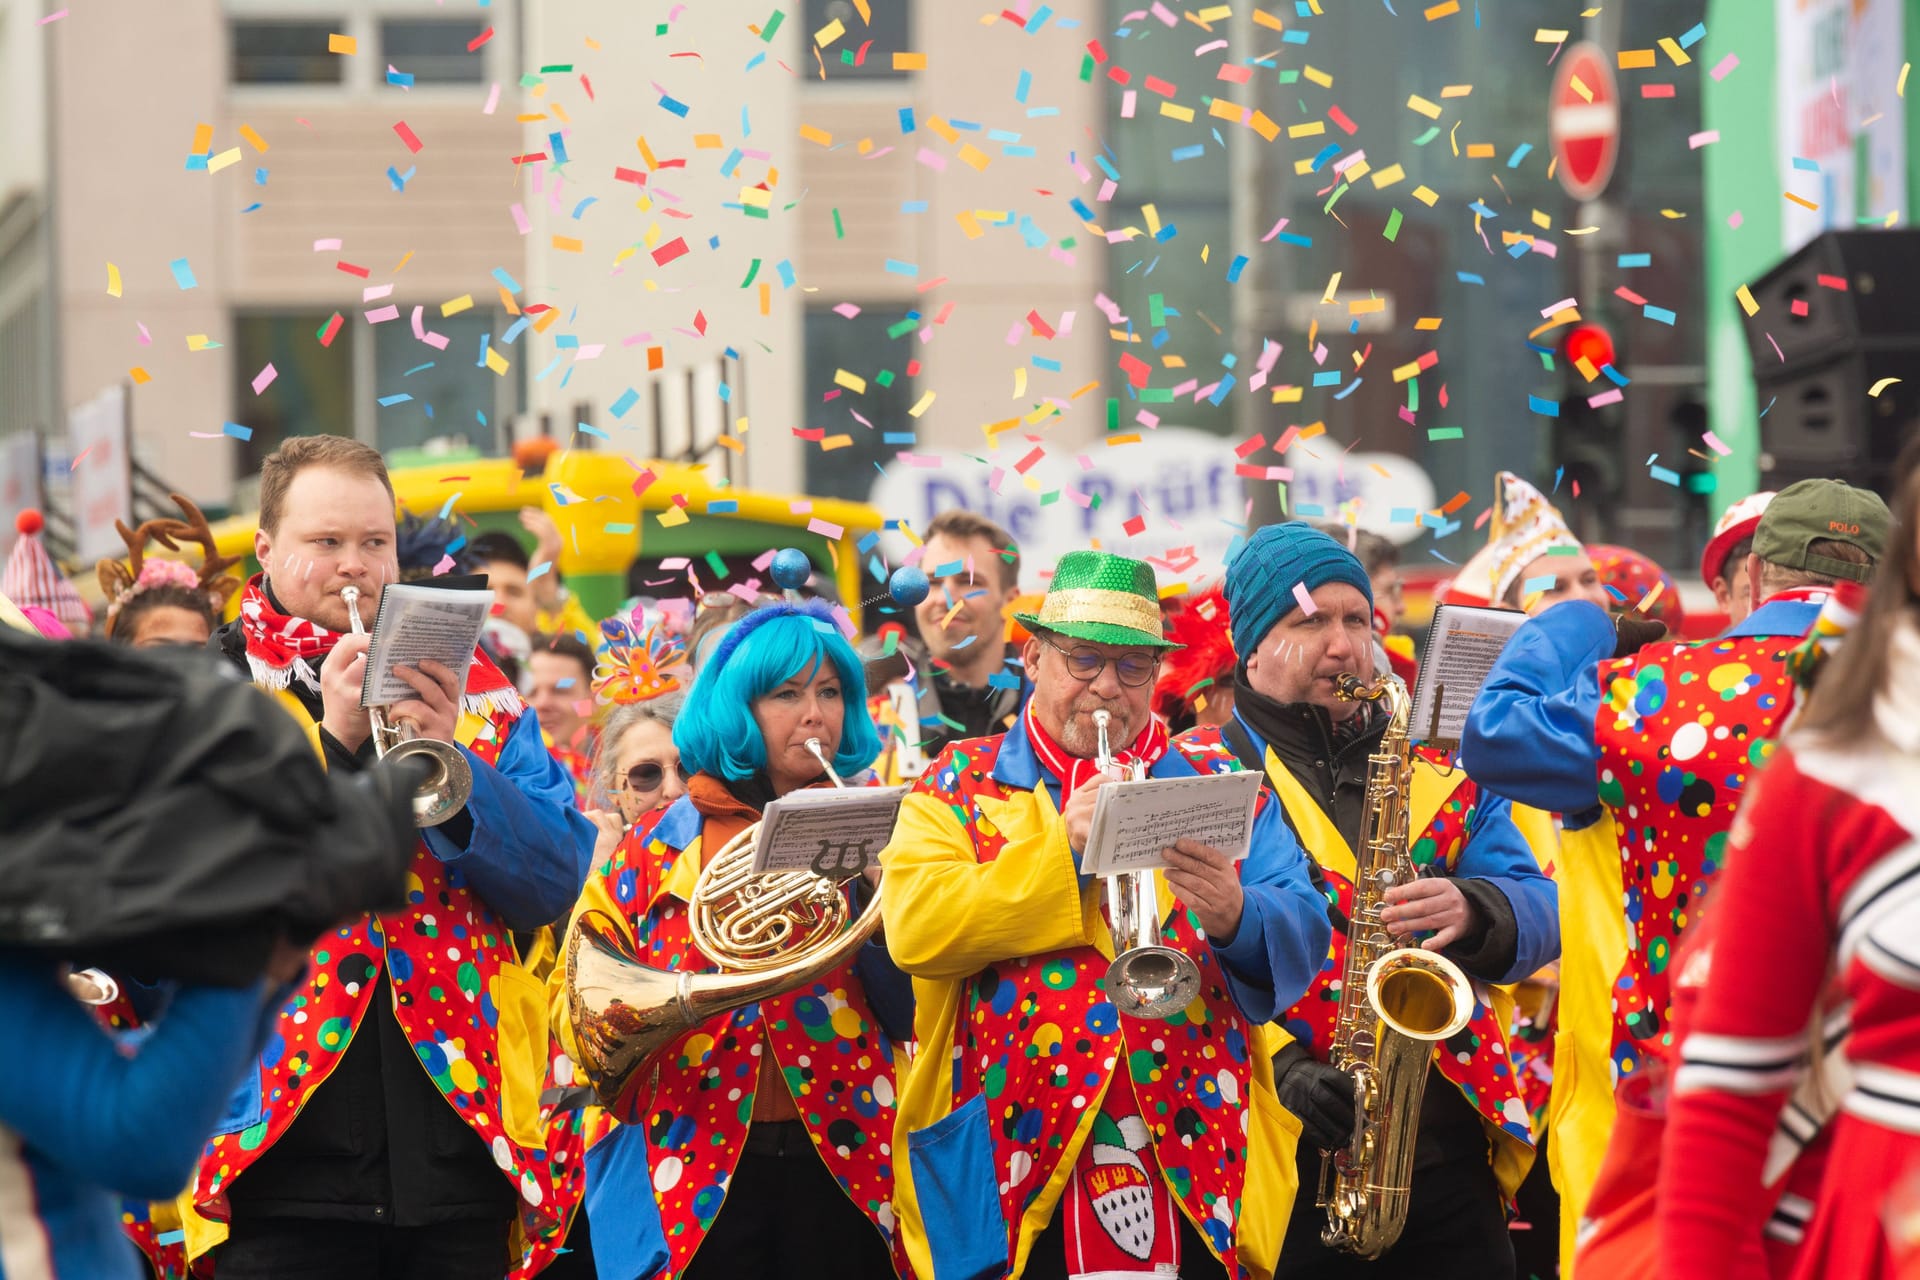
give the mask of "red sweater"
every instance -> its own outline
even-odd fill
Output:
[[[1904,1136],[1920,1149],[1920,840],[1920,761],[1869,735],[1868,742],[1838,750],[1800,740],[1781,746],[1734,823],[1715,899],[1716,943],[1712,966],[1693,1026],[1680,1048],[1660,1183],[1659,1222],[1667,1275],[1695,1280],[1725,1276],[1768,1212],[1771,1198],[1758,1194],[1770,1137],[1811,1043],[1810,1019],[1830,964],[1851,1007],[1854,1085],[1843,1106],[1846,1116]]]

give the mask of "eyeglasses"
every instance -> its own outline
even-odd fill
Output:
[[[649,761],[634,765],[625,775],[624,785],[617,785],[610,789],[616,792],[633,792],[644,793],[658,790],[664,784],[667,768],[671,768],[676,778],[684,781],[685,775],[680,761],[676,759],[669,765]]]
[[[1077,681],[1090,683],[1098,678],[1110,662],[1114,666],[1117,677],[1123,685],[1130,687],[1144,686],[1153,680],[1160,666],[1160,657],[1134,652],[1110,657],[1089,646],[1079,646],[1069,649],[1060,645],[1049,635],[1042,633],[1039,638],[1065,657],[1069,674]]]

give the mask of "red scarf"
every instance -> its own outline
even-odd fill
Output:
[[[1022,710],[1022,721],[1029,741],[1040,764],[1062,784],[1062,802],[1099,770],[1094,759],[1073,756],[1049,734],[1033,714],[1030,698]],[[1152,766],[1169,748],[1169,736],[1159,721],[1149,718],[1147,726],[1128,748],[1115,752],[1115,762],[1125,765],[1141,762]]]
[[[295,678],[314,692],[319,692],[318,669],[341,636],[312,621],[283,614],[266,593],[263,573],[248,580],[241,597],[240,620],[246,643],[246,657],[254,682],[268,689],[285,690]],[[462,707],[484,717],[499,712],[516,719],[525,707],[513,685],[482,651],[477,650],[467,672]]]

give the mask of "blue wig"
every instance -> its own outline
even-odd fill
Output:
[[[845,709],[839,747],[831,762],[836,773],[848,779],[867,769],[879,754],[881,744],[867,708],[867,690],[862,662],[835,625],[830,608],[817,603],[806,606],[764,605],[731,627],[712,656],[702,666],[674,726],[673,739],[686,771],[739,781],[766,769],[766,748],[752,709],[753,703],[796,675],[812,672],[829,661],[840,678]]]

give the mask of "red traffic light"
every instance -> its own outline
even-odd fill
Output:
[[[1596,324],[1586,323],[1575,326],[1567,333],[1563,349],[1567,360],[1576,363],[1583,357],[1597,370],[1613,364],[1615,350],[1613,340],[1606,328]]]

